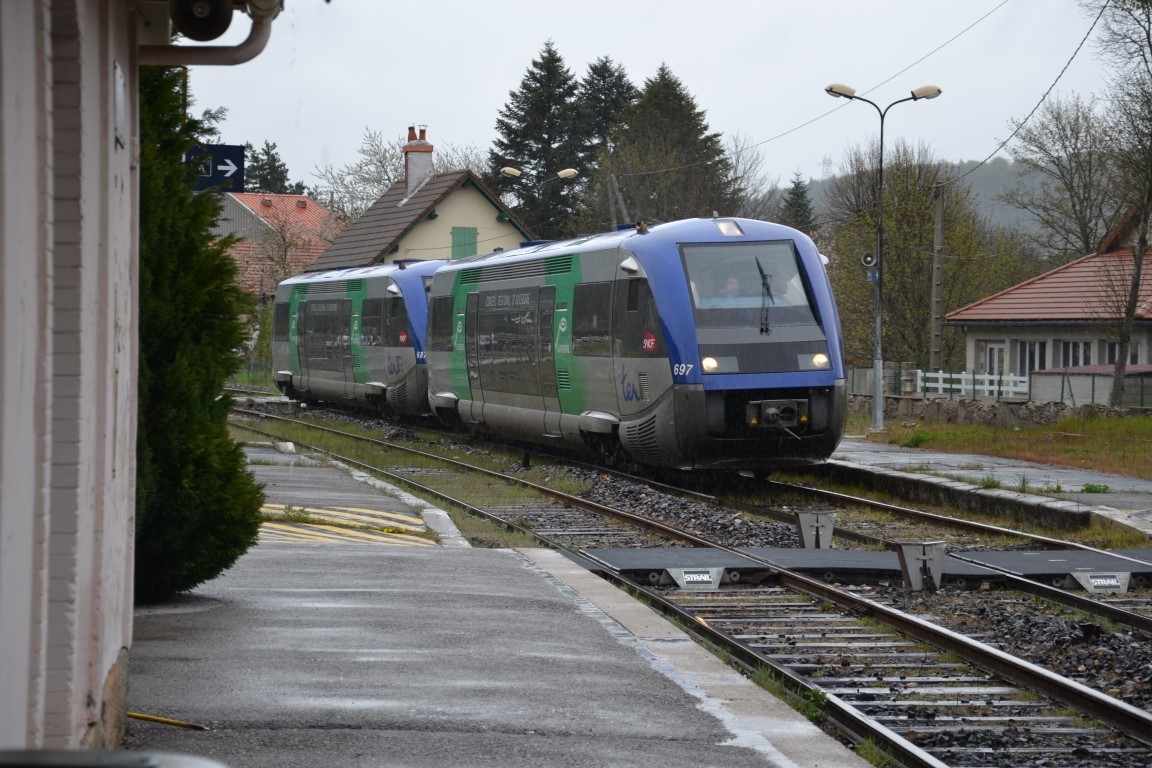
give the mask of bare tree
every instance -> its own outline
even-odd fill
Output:
[[[769,178],[764,168],[764,155],[751,144],[749,139],[743,134],[736,133],[727,136],[725,149],[731,162],[731,173],[734,187],[737,192],[739,203],[734,215],[763,220],[778,220],[782,196],[778,178]]]
[[[914,147],[899,139],[885,153],[883,282],[884,346],[890,358],[926,367],[932,354],[932,260],[935,216],[934,186],[950,175],[924,144]],[[860,361],[870,359],[874,342],[875,286],[869,283],[859,261],[862,254],[875,251],[876,242],[879,146],[875,141],[867,149],[857,148],[848,151],[839,174],[826,185],[824,208],[826,243],[822,243],[831,260],[828,271],[836,294],[849,358]],[[954,183],[940,186],[944,199],[944,253],[946,258],[943,302],[947,309],[962,306],[1034,274],[1035,266],[1020,259],[1020,245],[1007,233],[994,229],[979,216],[969,188]],[[944,359],[953,363],[961,359],[963,339],[949,329],[944,335]]]
[[[279,282],[303,271],[346,228],[346,223],[334,217],[323,220],[318,224],[307,223],[296,217],[273,210],[261,216],[268,226],[253,248],[241,248],[234,251],[239,253],[236,266],[250,288],[254,288],[259,299],[274,292]]]
[[[1032,215],[1039,226],[1034,234],[1022,233],[1041,253],[1052,254],[1061,264],[1094,252],[1126,207],[1116,200],[1106,120],[1095,97],[1084,100],[1075,95],[1067,99],[1046,102],[1034,120],[1027,124],[1014,123],[1015,139],[1008,152],[1023,169],[1019,184],[998,198]]]
[[[1123,399],[1124,381],[1148,242],[1149,223],[1152,218],[1152,5],[1146,0],[1098,0],[1084,7],[1101,8],[1102,33],[1098,39],[1102,52],[1116,64],[1117,72],[1109,93],[1110,137],[1114,157],[1118,192],[1131,207],[1129,212],[1136,235],[1127,298],[1117,340],[1118,344],[1110,401],[1113,406],[1121,405]]]
[[[394,184],[403,179],[404,169],[403,149],[407,138],[402,135],[387,141],[381,132],[366,128],[358,153],[361,157],[356,161],[337,168],[331,165],[315,169],[314,173],[320,182],[312,194],[339,218],[346,222],[355,220]],[[433,171],[437,173],[469,169],[481,177],[488,171],[487,154],[476,147],[434,143]]]

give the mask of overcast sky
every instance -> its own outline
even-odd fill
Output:
[[[237,67],[192,67],[190,84],[197,109],[227,107],[220,141],[227,144],[275,142],[294,180],[315,184],[314,168],[355,162],[365,129],[380,130],[387,139],[404,135],[409,124],[426,125],[429,141],[488,149],[494,138],[497,115],[549,38],[577,79],[601,55],[621,63],[638,88],[664,63],[683,83],[715,132],[740,135],[763,151],[767,173],[786,186],[795,171],[816,179],[837,171],[847,149],[876,139],[880,116],[869,104],[830,98],[823,89],[832,82],[846,83],[882,107],[929,83],[944,89],[939,99],[898,104],[885,117],[885,147],[897,139],[924,141],[941,161],[983,160],[1010,136],[1010,121],[1024,119],[1059,76],[1053,94],[1103,94],[1109,72],[1100,62],[1093,35],[1060,76],[1093,23],[1075,0],[716,0],[585,0],[563,4],[530,0],[398,2],[382,0],[285,0],[285,11],[275,20],[269,45],[258,58]],[[246,37],[249,21],[238,13],[220,43],[233,44]]]

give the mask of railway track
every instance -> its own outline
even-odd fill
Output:
[[[847,589],[789,572],[763,560],[763,575],[753,584],[741,583],[710,593],[655,588],[605,574],[677,618],[755,676],[768,678],[813,717],[834,724],[853,742],[872,741],[903,765],[964,766],[1142,766],[1151,763],[1152,713],[923,617],[902,610],[872,589]],[[541,539],[548,545],[579,554],[606,547],[710,546],[736,554],[730,544],[532,482],[532,493],[546,494],[550,501],[499,498],[490,504],[461,498],[465,483],[453,473],[465,470],[468,462],[453,459],[452,470],[417,468],[388,473],[395,479]],[[485,476],[503,485],[518,480],[508,473],[484,469]],[[377,446],[392,453],[403,447],[375,440]],[[443,459],[420,451],[421,460]],[[768,528],[790,528],[779,522]]]

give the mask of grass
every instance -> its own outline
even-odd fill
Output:
[[[903,423],[892,420],[884,433],[867,434],[871,415],[855,413],[849,416],[848,434],[866,435],[868,440],[944,452],[980,454],[1117,474],[1152,480],[1152,463],[1146,459],[1152,448],[1152,416],[1112,417],[1076,417],[1045,425],[1022,425],[1014,427],[961,423]],[[1096,488],[1084,492],[1104,492]]]

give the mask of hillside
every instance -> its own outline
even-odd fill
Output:
[[[952,178],[964,176],[958,183],[968,185],[972,190],[981,214],[992,224],[1005,227],[1028,228],[1036,226],[1031,218],[1022,212],[997,200],[998,195],[1016,184],[1017,164],[1003,158],[996,158],[977,168],[979,161],[963,161],[955,166]],[[810,197],[816,210],[822,210],[824,196],[823,189],[828,180],[811,180],[809,187]]]

